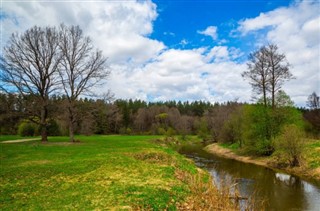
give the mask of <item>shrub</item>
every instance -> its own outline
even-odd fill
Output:
[[[166,132],[166,136],[170,137],[174,137],[172,136],[176,135],[176,131],[171,127],[170,126]]]
[[[165,135],[166,134],[166,130],[164,128],[160,127],[158,128],[157,129],[157,134],[160,135]]]
[[[131,128],[121,127],[119,130],[119,134],[126,135],[131,135],[132,133],[132,129]]]
[[[37,125],[28,121],[23,121],[19,124],[18,129],[18,134],[21,136],[32,136],[37,135],[38,131],[38,129]]]
[[[304,135],[303,131],[297,126],[292,124],[291,125],[287,125],[283,128],[280,136],[275,139],[274,144],[276,152],[276,154],[279,158],[281,157],[289,162],[290,166],[300,166],[301,164],[302,155],[304,148],[304,143],[303,141]]]

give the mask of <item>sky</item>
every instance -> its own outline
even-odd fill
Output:
[[[90,36],[95,46],[101,50],[108,59],[108,66],[111,72],[110,77],[102,87],[96,88],[96,92],[103,93],[109,89],[114,93],[116,98],[127,99],[139,99],[149,101],[159,101],[174,100],[189,101],[200,100],[212,102],[223,102],[233,100],[244,102],[253,102],[252,90],[248,82],[241,77],[241,73],[247,70],[248,55],[262,46],[271,43],[278,45],[280,53],[284,53],[290,65],[290,69],[295,79],[285,83],[283,89],[291,98],[297,106],[305,106],[308,96],[314,91],[320,94],[320,4],[318,0],[197,0],[152,0],[66,1],[28,1],[2,0],[0,17],[1,27],[1,53],[11,34],[15,32],[21,33],[34,25],[43,26],[58,26],[61,22],[70,25],[79,25],[87,36]]]

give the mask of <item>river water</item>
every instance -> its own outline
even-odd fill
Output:
[[[254,195],[255,201],[264,200],[266,205],[267,210],[287,211],[292,210],[303,210],[320,211],[320,183],[315,181],[311,182],[306,181],[294,176],[274,171],[268,168],[241,162],[234,160],[222,158],[208,153],[201,149],[204,146],[192,145],[184,146],[178,151],[182,154],[194,160],[196,165],[207,170],[212,175],[214,182],[218,187],[221,182],[228,183],[237,184],[241,197],[249,197]]]

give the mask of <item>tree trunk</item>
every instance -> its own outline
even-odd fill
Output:
[[[69,113],[69,138],[70,142],[75,142],[74,137],[74,118],[75,120],[74,115],[74,111],[72,103],[70,101],[69,109],[68,107]]]
[[[43,106],[41,110],[40,126],[41,128],[41,140],[42,142],[46,142],[48,141],[47,126],[46,122],[47,116],[47,107],[45,106]]]
[[[273,79],[272,90],[272,109],[276,108],[275,107],[275,90],[274,81]]]

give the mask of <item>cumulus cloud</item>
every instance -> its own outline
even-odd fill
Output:
[[[106,2],[90,2],[86,1],[72,2],[39,2],[33,1],[31,2],[3,2],[2,6],[5,16],[1,20],[3,27],[4,34],[2,34],[3,40],[6,40],[10,33],[17,31],[24,31],[34,25],[43,26],[52,25],[56,26],[62,23],[77,25],[79,24],[86,34],[90,36],[98,47],[109,57],[109,61],[113,63],[122,63],[129,60],[133,63],[137,64],[142,63],[157,55],[165,46],[162,42],[150,39],[147,36],[153,32],[153,21],[157,18],[156,5],[150,1],[128,1]]]
[[[250,33],[256,33],[262,30],[266,30],[266,32],[261,32],[260,36],[265,38],[263,44],[270,43],[274,43],[278,45],[281,52],[285,53],[288,60],[291,65],[291,70],[296,79],[291,81],[284,86],[285,91],[289,94],[298,105],[304,106],[308,95],[315,91],[319,93],[320,91],[319,83],[320,79],[320,65],[319,61],[320,55],[320,24],[319,1],[298,1],[287,7],[279,8],[266,13],[262,13],[257,17],[240,21],[238,30],[244,35],[250,36]]]
[[[222,46],[220,48],[227,52],[213,55],[217,48],[213,47],[212,49],[200,48],[186,50],[170,49],[164,51],[152,62],[141,68],[137,68],[133,70],[131,77],[121,76],[119,78],[125,78],[125,82],[120,82],[118,76],[128,71],[124,70],[114,76],[114,80],[111,82],[113,87],[119,87],[123,84],[127,84],[126,89],[119,97],[123,98],[128,97],[134,97],[139,95],[140,99],[148,100],[151,95],[153,100],[170,100],[174,99],[181,100],[207,100],[213,102],[221,102],[238,98],[243,101],[250,101],[250,88],[248,84],[241,79],[241,74],[245,69],[247,65],[240,65],[230,60],[230,53],[228,47]],[[208,57],[211,60],[220,59],[220,62],[209,62]],[[141,93],[148,93],[148,95],[141,95]],[[137,90],[134,92],[131,90]]]
[[[216,26],[208,26],[205,30],[201,31],[198,31],[198,33],[203,35],[210,36],[213,40],[217,40],[218,39],[217,28]]]
[[[153,33],[153,22],[157,19],[156,5],[150,1],[100,1],[95,3],[86,1],[68,2],[33,2],[3,2],[3,15],[0,20],[3,26],[2,39],[4,44],[11,33],[15,31],[21,32],[35,25],[58,25],[63,22],[67,24],[79,24],[86,34],[90,36],[96,46],[100,48],[109,59],[109,65],[112,72],[105,89],[111,89],[115,94],[117,98],[130,98],[146,100],[205,100],[221,102],[238,98],[242,101],[250,101],[251,95],[250,85],[241,78],[241,73],[246,70],[246,64],[235,61],[245,53],[221,41],[218,46],[205,46],[192,49],[170,49],[160,40],[152,39],[148,36]],[[290,7],[282,7],[266,13],[262,13],[257,17],[239,21],[238,31],[243,36],[250,36],[253,32],[261,44],[271,42],[277,44],[282,52],[286,54],[289,61],[292,65],[292,72],[298,78],[289,83],[284,87],[286,92],[291,95],[296,103],[303,105],[309,94],[313,91],[319,91],[319,41],[320,37],[319,24],[318,4],[310,1],[294,2]],[[214,40],[218,39],[217,26],[209,26],[204,30],[197,33],[209,36]],[[96,90],[103,92],[103,88]],[[167,32],[171,36],[175,35]],[[183,40],[182,44],[187,44]]]

